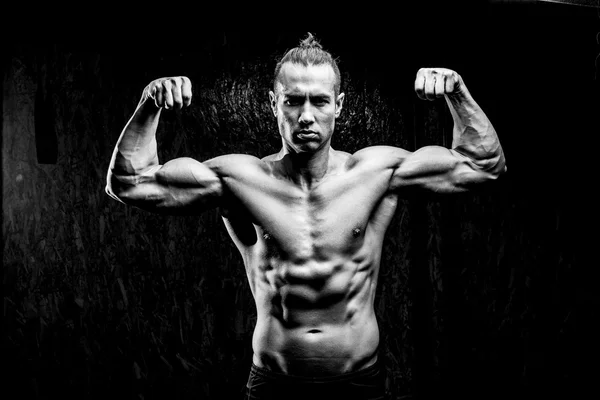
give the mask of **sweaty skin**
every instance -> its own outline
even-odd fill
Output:
[[[303,66],[287,63],[282,67],[278,86],[270,95],[272,111],[278,122],[283,145],[280,152],[261,159],[247,155],[235,154],[220,156],[201,163],[191,158],[179,158],[160,165],[157,158],[155,133],[161,109],[190,104],[191,90],[188,78],[167,78],[153,82],[145,90],[137,110],[119,138],[107,177],[107,192],[118,201],[154,212],[177,214],[198,214],[208,209],[219,208],[228,231],[242,256],[251,290],[256,303],[257,321],[252,342],[255,365],[278,372],[303,376],[334,375],[366,368],[376,362],[379,339],[379,329],[373,308],[384,235],[396,209],[398,197],[411,187],[446,193],[468,190],[473,185],[494,179],[505,170],[503,153],[494,129],[454,71],[439,69],[419,70],[415,84],[416,93],[425,100],[445,96],[454,118],[453,150],[432,145],[413,152],[390,146],[369,147],[352,154],[332,149],[330,143],[336,120],[342,110],[344,95],[335,93],[333,69],[328,65]]]
[[[225,225],[243,257],[249,282],[257,307],[257,322],[253,338],[254,364],[295,375],[340,373],[366,367],[375,361],[379,333],[373,307],[383,236],[396,208],[396,195],[388,193],[392,169],[358,162],[356,157],[329,149],[329,171],[320,182],[309,189],[298,187],[285,174],[288,157],[240,162],[245,171],[243,176],[223,174],[221,178],[234,199],[224,213]],[[222,171],[216,160],[208,164],[216,171]]]

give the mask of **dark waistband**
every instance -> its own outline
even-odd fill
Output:
[[[382,371],[382,367],[379,356],[374,364],[362,369],[341,374],[326,376],[315,376],[315,377],[295,375],[275,372],[265,368],[257,366],[252,362],[251,372],[266,379],[275,379],[281,381],[304,383],[319,383],[336,382],[336,383],[348,381],[358,378],[374,375]]]

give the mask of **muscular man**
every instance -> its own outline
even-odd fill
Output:
[[[191,82],[186,76],[156,79],[144,89],[139,105],[118,139],[107,176],[107,193],[121,202],[153,212],[179,214],[196,214],[219,207],[226,228],[242,256],[257,310],[257,321],[253,337],[253,363],[247,387],[247,397],[287,399],[297,395],[315,399],[320,395],[346,399],[383,398],[383,373],[377,359],[379,332],[373,305],[377,283],[384,234],[395,212],[398,200],[409,188],[448,193],[465,191],[480,183],[496,179],[506,169],[503,152],[494,128],[468,91],[460,75],[450,69],[424,68],[416,72],[415,89],[419,98],[430,100],[445,97],[454,121],[452,149],[429,145],[413,152],[390,146],[368,147],[351,154],[333,149],[330,144],[336,121],[342,110],[345,94],[340,92],[340,73],[333,57],[310,35],[286,54],[276,66],[270,103],[282,140],[282,148],[278,153],[262,158],[239,154],[224,155],[202,162],[189,158],[177,158],[160,165],[157,155],[156,131],[162,109],[176,109],[189,106],[192,98]]]

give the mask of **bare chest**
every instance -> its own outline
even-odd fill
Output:
[[[238,209],[231,212],[228,226],[230,233],[238,245],[246,246],[258,243],[263,250],[264,256],[285,259],[295,263],[302,263],[310,260],[323,261],[335,256],[350,255],[360,248],[367,237],[373,238],[382,236],[395,210],[396,202],[394,197],[386,194],[388,177],[384,176],[352,174],[331,177],[311,190],[301,190],[289,183],[272,178],[264,181],[262,186],[242,185],[233,188]],[[246,235],[250,240],[240,240]]]

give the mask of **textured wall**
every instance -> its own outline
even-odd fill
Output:
[[[3,71],[3,234],[5,353],[12,374],[6,375],[26,398],[172,398],[221,398],[241,394],[251,360],[250,341],[256,314],[241,260],[215,211],[196,217],[164,217],[124,206],[104,194],[105,176],[115,141],[134,109],[145,84],[160,76],[184,74],[194,83],[193,105],[182,112],[164,112],[158,134],[160,160],[189,155],[201,160],[231,152],[265,155],[277,151],[280,143],[267,101],[275,57],[297,43],[305,32],[255,34],[228,32],[203,36],[194,43],[167,47],[111,45],[13,45]],[[459,41],[464,34],[433,27],[414,38],[406,27],[394,33],[317,34],[325,47],[340,57],[346,101],[333,146],[351,152],[372,144],[391,144],[411,150],[426,144],[450,145],[451,119],[444,102],[420,102],[411,90],[417,68],[434,65],[457,69],[498,130],[507,153],[509,175],[481,192],[442,198],[404,198],[386,239],[376,306],[391,393],[428,395],[458,393],[470,397],[576,391],[592,372],[582,368],[583,355],[598,350],[593,325],[600,299],[592,284],[597,274],[585,260],[580,219],[590,211],[585,149],[574,133],[596,129],[593,111],[598,103],[576,80],[593,87],[594,30],[573,29],[595,20],[594,12],[564,11],[559,4],[527,9],[483,8],[471,28],[481,33],[469,42],[471,49],[439,44],[440,37]],[[529,17],[547,17],[539,30],[529,29]],[[592,43],[580,53],[571,44],[584,40]],[[391,61],[385,51],[401,54],[401,60]],[[555,22],[566,20],[572,24],[562,30]]]

